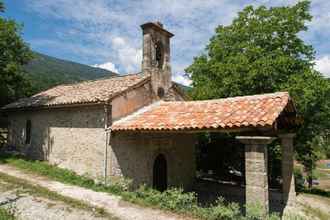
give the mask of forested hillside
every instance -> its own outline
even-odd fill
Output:
[[[105,77],[111,77],[117,75],[116,73],[107,70],[73,62],[71,61],[64,60],[49,56],[40,53],[34,52],[34,56],[33,60],[23,67],[27,72],[32,85],[32,93],[38,92],[59,84],[76,82],[84,80],[88,80],[100,78]]]

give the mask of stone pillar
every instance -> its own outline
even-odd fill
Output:
[[[284,205],[288,207],[294,206],[296,198],[295,185],[294,177],[293,173],[294,161],[293,157],[294,153],[293,139],[295,136],[295,134],[281,134],[283,135],[279,135],[280,141],[281,139],[282,155],[282,181],[283,179],[282,188],[282,197]]]
[[[268,214],[269,208],[268,182],[267,161],[267,145],[275,139],[271,137],[249,136],[239,136],[235,138],[245,145],[245,165],[246,187],[246,194],[245,192],[246,200],[246,205],[256,205],[261,206],[265,215]],[[246,211],[249,212],[248,208]]]

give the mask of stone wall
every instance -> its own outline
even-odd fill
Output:
[[[10,124],[10,144],[16,146],[30,158],[42,160],[49,160],[50,163],[55,164],[61,167],[70,169],[80,174],[86,174],[96,178],[102,174],[103,160],[105,142],[104,121],[104,110],[102,105],[101,106],[54,109],[47,109],[35,111],[22,111],[9,114]],[[31,120],[32,127],[31,132],[31,144],[25,144],[25,128],[27,120]]]
[[[139,133],[113,133],[110,142],[111,146],[109,170],[111,176],[122,176],[134,180],[133,184],[135,187],[142,183],[152,186],[153,176],[153,167],[155,158],[160,154],[165,155],[167,163],[167,172],[168,186],[182,186],[187,189],[191,187],[195,176],[195,137],[191,134],[161,134]]]
[[[126,116],[143,107],[147,105],[152,103],[154,99],[153,98],[152,93],[151,86],[150,82],[144,84],[139,87],[123,93],[122,95],[118,96],[111,101],[112,109],[112,120],[114,121]]]

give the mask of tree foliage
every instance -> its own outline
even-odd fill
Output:
[[[315,150],[322,145],[329,135],[330,121],[330,83],[319,73],[313,70],[314,50],[311,45],[306,44],[301,38],[299,33],[307,30],[306,22],[311,21],[312,17],[309,12],[310,1],[303,1],[292,6],[267,8],[263,6],[256,8],[249,6],[242,10],[229,26],[219,26],[206,48],[206,53],[195,58],[193,63],[185,70],[192,79],[193,90],[190,92],[195,99],[207,99],[228,97],[233,96],[266,93],[278,91],[289,91],[296,103],[299,114],[303,116],[304,122],[297,135],[297,145],[298,159],[302,160],[306,166],[313,163],[318,157]]]
[[[7,19],[3,17],[0,17],[0,57],[1,55],[0,64],[0,106],[12,101],[27,94],[29,90],[29,85],[28,80],[24,77],[23,65],[27,63],[32,57],[32,54],[28,46],[21,37],[21,26],[17,24],[14,20]],[[0,2],[0,10],[4,11],[4,6],[2,2]]]
[[[0,1],[0,12],[3,12],[5,8],[4,9],[4,5],[2,1]]]

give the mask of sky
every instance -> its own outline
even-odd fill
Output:
[[[171,40],[171,57],[173,80],[189,86],[190,80],[184,75],[184,69],[193,62],[193,58],[203,53],[206,45],[215,32],[215,28],[219,25],[229,25],[238,12],[248,5],[258,6],[262,5],[271,6],[290,5],[295,4],[298,0],[154,0],[4,0],[6,8],[5,16],[14,19],[23,25],[23,37],[33,50],[52,56],[110,70],[122,74],[139,72],[141,68],[142,48],[142,33],[139,25],[151,21],[159,21],[163,23],[165,28],[176,35]],[[308,23],[309,31],[301,33],[301,37],[316,50],[315,68],[330,78],[330,0],[313,0],[311,6],[312,22]]]

